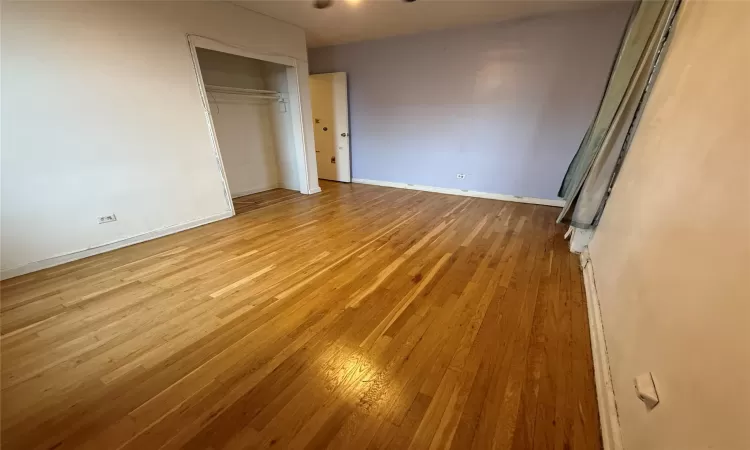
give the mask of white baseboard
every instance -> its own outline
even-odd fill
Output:
[[[106,252],[165,236],[227,218],[234,216],[230,210],[223,213],[196,220],[159,229],[87,249],[73,252],[26,264],[21,266],[0,271],[0,279],[4,280],[10,278],[41,270]]]
[[[278,188],[280,186],[277,184],[276,184],[265,187],[256,188],[244,191],[237,192],[235,193],[231,193],[231,197],[234,199],[240,197],[266,191]]]
[[[588,249],[584,249],[580,257],[587,300],[589,324],[599,413],[603,444],[604,450],[623,450],[620,426],[616,403],[615,395],[611,378],[609,362],[603,325],[601,315],[600,304],[595,282],[594,272]]]
[[[544,199],[492,193],[477,191],[427,186],[396,182],[374,180],[357,178],[353,178],[351,182],[355,183],[375,185],[387,187],[415,190],[453,195],[472,197],[490,199],[514,202],[534,204],[558,207],[564,207],[564,200],[560,199]]]
[[[308,195],[310,195],[322,192],[322,190],[319,186],[317,187],[311,188],[309,192],[308,191]]]

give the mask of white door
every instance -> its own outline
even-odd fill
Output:
[[[319,178],[343,182],[351,182],[348,103],[347,96],[347,78],[344,72],[331,73],[314,75],[309,76],[311,102],[313,114],[315,147]]]

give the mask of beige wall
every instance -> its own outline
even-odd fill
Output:
[[[602,313],[625,448],[629,450],[750,449],[750,107],[750,4],[743,2],[701,2],[683,1],[674,38],[630,151],[590,248]],[[653,371],[662,403],[649,413],[634,394],[633,377],[646,371]]]
[[[10,277],[160,234],[224,217],[232,212],[217,163],[187,40],[189,33],[262,54],[296,58],[304,129],[313,130],[309,100],[304,30],[225,2],[162,1],[3,1],[0,27],[2,76],[0,184],[0,277]],[[318,189],[312,130],[302,137],[310,164],[297,168],[300,174],[306,169],[311,189]],[[115,213],[118,220],[101,226],[96,218]]]

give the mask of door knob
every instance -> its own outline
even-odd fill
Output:
[[[347,137],[348,135],[348,133],[344,132],[345,133],[341,133],[341,137]]]

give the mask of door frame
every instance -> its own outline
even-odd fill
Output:
[[[316,184],[312,187],[308,168],[309,164],[304,132],[301,93],[299,80],[298,63],[296,59],[288,56],[257,53],[238,46],[202,36],[187,33],[187,40],[208,129],[212,147],[221,177],[224,195],[232,214],[236,214],[234,208],[224,165],[222,158],[206,90],[201,71],[196,48],[201,48],[253,59],[261,60],[286,66],[286,74],[289,91],[289,109],[291,116],[300,192],[304,194],[313,194],[321,191]]]

